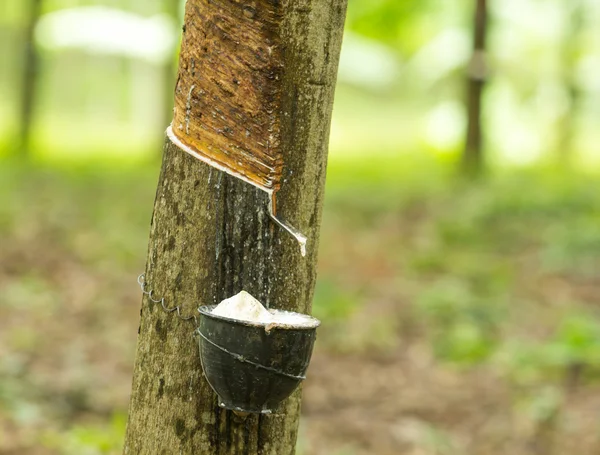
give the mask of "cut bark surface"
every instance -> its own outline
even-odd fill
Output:
[[[284,94],[284,70],[291,71],[290,62],[285,60],[294,50],[284,34],[286,11],[293,6],[285,2],[270,0],[257,0],[252,2],[221,0],[192,0],[188,5],[180,59],[180,69],[176,89],[176,102],[173,131],[178,138],[200,156],[212,161],[264,188],[276,190],[280,186],[283,167],[281,128],[283,120],[280,115]]]

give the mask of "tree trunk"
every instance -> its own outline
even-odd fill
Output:
[[[474,25],[473,55],[469,66],[468,77],[467,112],[468,122],[465,148],[462,161],[463,172],[470,175],[478,174],[483,166],[483,146],[481,118],[482,114],[482,96],[487,76],[486,53],[486,41],[488,17],[487,6],[487,0],[476,0],[476,7]]]
[[[179,79],[204,89],[200,90],[176,90],[177,104],[187,105],[186,116],[193,130],[206,129],[205,120],[238,118],[251,100],[266,99],[261,111],[249,119],[268,117],[267,121],[280,127],[252,129],[250,140],[276,147],[283,163],[281,188],[278,193],[278,211],[308,237],[307,254],[304,258],[295,239],[271,220],[267,211],[269,193],[197,159],[167,138],[152,220],[146,274],[148,289],[154,290],[154,299],[164,296],[167,306],[179,305],[183,315],[194,315],[199,305],[214,304],[245,289],[269,307],[309,313],[313,294],[332,105],[347,0],[260,0],[242,3],[232,0],[187,0]],[[297,391],[272,415],[250,415],[245,420],[218,406],[217,397],[203,377],[192,323],[182,321],[145,297],[142,303],[141,320],[124,454],[294,454],[302,392]],[[252,81],[234,81],[238,89],[228,89],[242,55],[251,55],[279,69],[275,72],[258,72],[252,64],[244,64]],[[205,51],[219,58],[201,71],[199,57]],[[219,38],[204,49],[202,39],[208,35]],[[207,131],[205,147],[217,148]],[[196,109],[207,99],[209,104],[202,113]],[[243,132],[250,125],[236,124]],[[234,133],[222,128],[223,137]]]
[[[35,42],[35,27],[41,14],[42,0],[30,0],[29,7],[24,35],[23,63],[23,83],[21,92],[20,115],[19,150],[19,154],[28,154],[30,146],[30,136],[36,97],[36,89],[39,66],[39,57]]]

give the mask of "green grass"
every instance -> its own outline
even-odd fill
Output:
[[[458,365],[474,365],[495,360],[516,338],[526,345],[540,343],[552,353],[557,353],[556,340],[564,338],[565,328],[555,326],[563,317],[592,320],[599,317],[592,296],[581,295],[580,288],[597,286],[597,272],[600,268],[600,232],[599,228],[600,195],[597,176],[546,168],[535,168],[497,174],[479,182],[469,183],[457,180],[445,165],[424,160],[406,160],[402,169],[393,165],[353,167],[354,161],[332,165],[324,230],[344,232],[346,240],[372,237],[373,245],[381,244],[382,261],[390,262],[396,275],[409,283],[409,289],[404,291],[411,301],[413,322],[428,339],[433,352],[440,359]],[[582,352],[593,348],[571,345],[567,350],[572,358],[579,349],[592,374],[600,363],[600,358]],[[565,281],[565,298],[545,290],[546,282]],[[550,335],[531,340],[528,330],[536,325]],[[352,282],[355,295],[370,283]],[[563,307],[570,309],[565,316]]]

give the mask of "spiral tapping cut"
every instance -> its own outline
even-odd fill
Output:
[[[296,239],[300,246],[301,255],[305,258],[306,254],[307,237],[295,228],[279,218],[276,212],[276,194],[278,187],[275,189],[264,186],[256,181],[251,176],[242,174],[227,166],[225,163],[217,161],[210,157],[201,153],[197,150],[185,144],[175,133],[172,124],[167,129],[166,133],[170,140],[180,149],[194,157],[217,169],[242,180],[266,192],[269,196],[268,209],[269,216],[273,221]]]
[[[281,2],[258,0],[247,5],[243,2],[216,2],[199,0],[191,3],[202,7],[188,7],[181,48],[173,120],[167,131],[170,140],[182,150],[212,166],[249,183],[266,192],[271,200],[268,208],[271,219],[299,242],[302,255],[306,255],[306,236],[277,216],[274,199],[283,182],[283,174],[288,154],[284,154],[284,137],[290,126],[288,99],[284,81],[286,67],[285,36],[282,32],[286,8]]]

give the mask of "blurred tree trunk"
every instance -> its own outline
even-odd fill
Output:
[[[239,125],[250,139],[280,148],[284,166],[284,182],[278,194],[278,211],[308,237],[307,257],[302,257],[296,240],[272,222],[267,213],[268,194],[187,154],[167,138],[152,220],[145,280],[156,297],[164,297],[168,306],[181,305],[183,315],[195,314],[198,305],[216,303],[244,289],[270,307],[310,313],[316,274],[316,263],[332,105],[347,0],[259,0],[253,4],[216,0],[188,0],[179,72],[189,81],[212,81],[209,91],[176,90],[176,97],[183,97],[184,106],[197,106],[202,96],[208,97],[212,111],[189,119],[203,126],[203,116],[236,118],[248,99],[270,99],[269,107],[262,107],[260,114],[281,125],[275,133],[267,129],[249,132],[245,123]],[[160,305],[144,297],[124,454],[239,454],[286,455],[295,453],[301,392],[296,392],[272,415],[250,415],[244,420],[218,406],[217,397],[203,377],[193,325],[161,310]],[[248,65],[250,80],[236,81],[228,65],[239,65],[238,50],[267,63],[273,71],[261,72]],[[219,60],[201,74],[197,68],[208,51]],[[211,50],[201,41],[211,36]],[[238,40],[240,34],[253,39]]]
[[[468,73],[467,111],[468,121],[465,150],[463,154],[462,163],[463,171],[469,175],[477,174],[482,170],[484,162],[483,149],[482,116],[482,97],[486,81],[487,73],[486,50],[486,40],[488,20],[487,0],[476,0],[476,6],[474,20],[473,54],[469,65]]]
[[[566,16],[567,24],[562,50],[563,54],[563,62],[564,82],[566,90],[568,94],[568,104],[564,112],[559,121],[559,125],[558,158],[559,164],[567,164],[570,160],[577,133],[577,119],[579,112],[581,94],[576,76],[576,66],[579,59],[581,30],[584,24],[584,5],[582,0],[572,0],[568,5],[569,11]]]
[[[34,113],[36,98],[36,92],[39,70],[39,56],[35,42],[35,28],[41,14],[42,6],[42,0],[30,0],[26,23],[24,32],[22,86],[21,94],[20,111],[19,153],[24,155],[29,154],[31,134],[31,129],[34,118]]]

